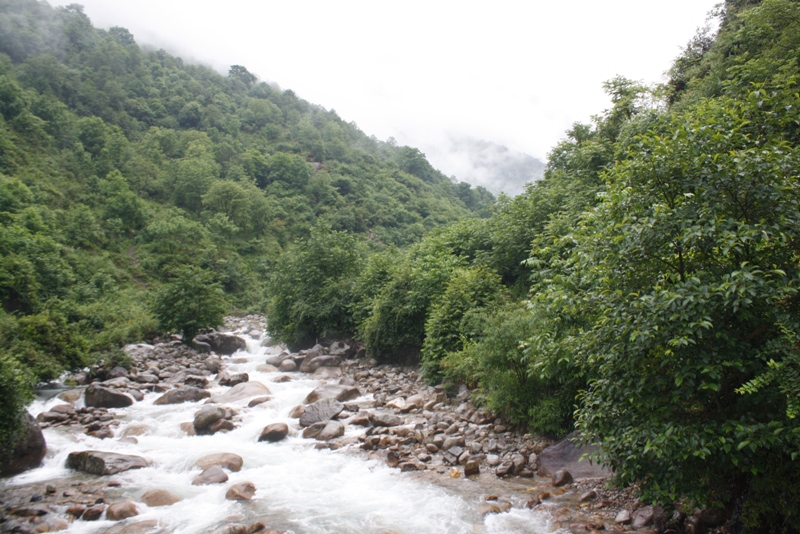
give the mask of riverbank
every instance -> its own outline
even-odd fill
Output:
[[[384,494],[397,518],[379,520],[374,532],[497,532],[631,530],[625,523],[644,522],[639,531],[651,529],[648,507],[640,507],[629,493],[604,489],[604,481],[574,470],[575,458],[563,460],[575,472],[554,481],[559,461],[550,442],[516,432],[497,418],[473,407],[464,388],[449,395],[440,387],[427,387],[415,369],[376,365],[372,362],[352,359],[359,349],[340,343],[292,354],[263,340],[263,317],[232,318],[227,333],[206,337],[193,350],[174,340],[125,348],[133,363],[130,370],[112,369],[109,376],[76,375],[72,378],[91,385],[61,392],[56,399],[40,401],[33,407],[53,447],[43,467],[10,480],[0,492],[4,519],[2,531],[43,532],[67,529],[71,532],[191,532],[191,522],[168,522],[149,492],[160,490],[177,514],[186,513],[192,499],[220,515],[204,522],[216,532],[269,532],[269,528],[308,533],[329,520],[313,514],[337,513],[335,498],[326,513],[323,506],[300,506],[298,513],[276,505],[289,489],[301,500],[306,487],[294,487],[309,461],[324,465],[321,471],[308,471],[309,479],[339,470],[344,463],[367,490],[353,495],[365,505],[348,524],[357,525],[376,505],[368,500],[399,480],[413,485]],[[85,465],[72,460],[72,455],[87,450],[109,450],[119,454],[145,457],[147,480],[137,479],[133,468],[106,476],[81,472]],[[300,460],[281,488],[266,488],[264,483],[281,465]],[[238,470],[229,460],[199,468],[200,461],[221,451],[240,459]],[[203,475],[218,475],[220,482],[194,484]],[[313,496],[322,497],[316,486],[327,487],[324,480],[313,481]],[[421,496],[404,504],[404,492],[420,492]],[[334,495],[340,488],[334,484],[326,495]],[[411,513],[423,516],[421,522],[407,516]],[[431,482],[445,493],[429,490]],[[239,484],[233,498],[226,495]]]

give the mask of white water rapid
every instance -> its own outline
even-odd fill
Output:
[[[247,400],[229,405],[240,410],[239,427],[229,432],[206,436],[187,436],[178,426],[183,422],[192,421],[200,405],[196,403],[160,406],[152,404],[159,394],[150,393],[127,409],[112,410],[122,418],[115,432],[118,437],[127,431],[137,436],[138,444],[95,438],[62,426],[44,430],[48,451],[43,466],[3,482],[11,486],[57,479],[103,487],[112,479],[121,484],[105,494],[135,502],[140,514],[126,523],[157,519],[163,532],[190,534],[212,532],[230,522],[262,521],[272,528],[300,534],[359,533],[393,534],[408,533],[483,533],[487,534],[549,532],[546,513],[516,508],[507,513],[481,517],[477,510],[481,492],[478,482],[463,481],[466,491],[448,489],[351,452],[315,449],[316,441],[301,438],[297,432],[277,444],[256,441],[268,423],[285,422],[295,430],[298,422],[288,415],[318,383],[306,375],[294,374],[295,380],[282,383],[271,382],[278,373],[264,373],[256,370],[271,349],[261,347],[259,340],[249,340],[247,350],[236,353],[228,362],[229,372],[248,372],[251,381],[260,381],[271,389],[273,400],[248,409]],[[151,462],[150,467],[123,472],[111,477],[96,477],[77,473],[64,467],[69,452],[86,450],[101,450],[143,456]],[[236,453],[244,459],[242,471],[230,473],[230,480],[225,484],[193,486],[192,481],[201,471],[194,463],[205,455],[221,452]],[[142,493],[155,488],[165,489],[183,499],[174,505],[150,508],[141,502]],[[77,534],[102,533],[118,523],[103,519],[96,521],[73,521],[65,532]],[[225,492],[233,483],[251,481],[257,489],[254,499],[244,502],[226,500]],[[63,401],[56,398],[35,402],[28,410],[35,415]],[[220,394],[228,388],[212,386],[211,394]],[[364,430],[348,428],[348,433]],[[235,358],[246,363],[231,363]]]

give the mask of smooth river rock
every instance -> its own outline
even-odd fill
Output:
[[[259,441],[276,442],[282,440],[288,436],[289,428],[286,423],[279,422],[267,425],[262,432],[258,440]]]
[[[223,394],[214,396],[209,399],[208,403],[234,403],[254,397],[267,395],[271,394],[270,390],[263,383],[256,381],[250,381],[242,383],[236,385]]]
[[[181,500],[180,498],[166,490],[162,489],[154,489],[143,494],[141,500],[149,507],[169,506]]]
[[[355,399],[361,395],[360,391],[356,387],[333,384],[323,384],[314,389],[306,398],[304,401],[305,404],[310,404],[322,399],[334,399],[341,402]]]
[[[9,476],[17,474],[29,469],[39,467],[46,452],[46,443],[38,422],[26,411],[23,422],[24,428],[17,441],[11,454],[7,456],[6,454],[0,454],[0,476]]]
[[[130,501],[120,502],[109,505],[106,511],[106,519],[114,521],[118,521],[139,515],[136,505]]]
[[[113,475],[127,470],[143,468],[148,466],[148,461],[139,456],[120,454],[111,452],[95,451],[90,451],[71,452],[67,457],[66,467],[90,474],[102,476],[103,475]]]
[[[241,456],[231,453],[216,453],[207,455],[197,460],[195,466],[199,467],[204,470],[213,466],[223,467],[233,472],[237,472],[243,467],[243,460]]]
[[[84,395],[84,402],[87,407],[120,408],[131,406],[135,400],[129,395],[121,392],[113,388],[91,383],[86,389]]]
[[[335,418],[343,411],[344,405],[340,402],[331,398],[323,398],[306,407],[304,413],[300,416],[299,421],[301,426],[306,427],[319,422],[329,421]]]
[[[400,426],[403,422],[403,419],[395,414],[387,412],[376,412],[378,411],[369,413],[369,418],[373,426],[388,427]]]
[[[226,410],[220,406],[212,405],[205,405],[195,415],[193,425],[197,434],[200,435],[210,433],[208,430],[210,426],[226,416]]]
[[[210,397],[210,393],[206,390],[188,386],[170,390],[154,401],[154,405],[163,405],[178,404],[188,402],[195,402]]]
[[[227,481],[229,477],[220,466],[215,465],[205,469],[196,477],[192,480],[192,485],[205,485],[223,483]]]
[[[241,482],[235,484],[228,489],[226,493],[226,499],[240,501],[248,501],[252,499],[256,491],[254,484],[250,482]]]
[[[338,421],[328,421],[316,423],[306,428],[303,432],[303,437],[323,441],[328,441],[339,437],[343,435],[345,430],[344,424]]]

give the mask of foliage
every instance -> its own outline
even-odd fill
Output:
[[[268,326],[270,333],[293,346],[311,346],[320,338],[352,335],[355,326],[348,310],[354,300],[353,285],[361,267],[362,246],[354,236],[344,232],[332,232],[316,227],[308,238],[299,240],[280,257],[272,267],[267,286],[268,302],[267,306]]]
[[[156,294],[153,306],[153,312],[159,323],[160,328],[166,331],[182,332],[184,341],[189,344],[197,332],[205,328],[216,327],[222,323],[223,317],[228,308],[221,288],[218,283],[214,282],[212,273],[193,266],[176,269],[172,279]]]

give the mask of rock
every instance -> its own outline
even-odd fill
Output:
[[[80,389],[73,389],[71,390],[65,391],[59,394],[58,398],[72,404],[76,403],[80,399],[84,392]]]
[[[288,354],[284,352],[279,353],[281,354],[276,354],[268,356],[265,361],[266,364],[274,366],[279,366],[281,362],[289,358]]]
[[[212,373],[218,373],[222,369],[223,365],[222,360],[219,358],[214,356],[210,356],[204,360],[203,364],[208,371]]]
[[[303,438],[309,438],[321,441],[327,441],[343,436],[345,428],[344,424],[338,421],[328,421],[326,422],[318,422],[306,428],[303,432]]]
[[[385,407],[401,411],[406,408],[406,402],[404,398],[400,397],[390,401],[386,403]]]
[[[512,467],[510,463],[501,463],[495,470],[496,476],[501,478],[506,476],[510,474]]]
[[[324,398],[331,398],[343,402],[357,398],[361,395],[360,391],[355,387],[332,384],[325,384],[317,387],[308,395],[303,403],[310,404]]]
[[[154,405],[163,405],[178,404],[188,402],[196,402],[211,396],[207,390],[187,386],[170,390],[154,401]]]
[[[485,516],[491,514],[496,514],[501,513],[500,507],[494,504],[490,503],[481,503],[478,507],[478,512],[481,516]]]
[[[300,367],[300,372],[307,373],[312,373],[321,367],[339,367],[341,364],[341,358],[338,356],[325,354],[327,355],[309,356],[307,355]]]
[[[197,435],[196,431],[192,422],[182,422],[184,423],[180,423],[180,427],[186,434],[190,436],[194,436]]]
[[[196,343],[207,343],[216,353],[224,355],[231,355],[240,350],[246,350],[246,343],[245,339],[235,335],[215,332],[210,334],[202,334],[195,337],[193,341]]]
[[[267,386],[257,381],[248,381],[234,386],[229,390],[223,394],[214,396],[210,398],[209,403],[234,403],[254,397],[259,396],[270,395],[271,393]]]
[[[169,506],[181,500],[180,498],[166,490],[160,489],[155,489],[147,492],[142,496],[142,501],[149,507]]]
[[[363,426],[367,427],[371,425],[368,412],[358,412],[353,417],[348,420],[348,424],[352,425]]]
[[[220,406],[210,405],[206,405],[199,410],[195,415],[193,425],[198,435],[206,434],[210,434],[209,427],[214,423],[221,419],[225,418],[226,414],[226,410]]]
[[[86,389],[84,393],[84,402],[87,407],[116,408],[128,407],[134,403],[134,399],[130,396],[115,389],[96,384],[90,384]]]
[[[259,441],[276,442],[285,439],[289,432],[289,426],[285,423],[279,422],[267,425],[262,432],[258,440]]]
[[[386,458],[386,462],[389,467],[393,468],[397,467],[400,463],[400,459],[396,452],[392,451],[389,451]]]
[[[390,427],[398,426],[403,424],[403,419],[395,414],[386,412],[380,412],[376,411],[369,414],[369,419],[373,426]]]
[[[300,416],[299,421],[301,426],[306,427],[316,423],[332,420],[341,413],[344,408],[343,403],[331,398],[323,398],[306,407],[304,413]]]
[[[98,504],[89,508],[84,511],[80,518],[85,521],[95,521],[99,519],[102,515],[106,508],[105,504]]]
[[[249,382],[249,375],[246,373],[236,373],[238,374],[229,375],[219,380],[219,384],[222,386],[235,386],[239,384]]]
[[[297,370],[297,364],[291,359],[288,358],[281,361],[278,366],[278,370],[281,372],[293,372]]]
[[[478,460],[474,459],[468,459],[464,467],[464,475],[467,476],[480,475],[480,469]]]
[[[23,428],[10,455],[0,454],[0,476],[4,477],[17,474],[32,468],[39,467],[46,453],[46,443],[43,435],[38,423],[30,414],[26,412],[23,418]]]
[[[301,417],[305,411],[307,406],[303,405],[299,405],[292,409],[292,410],[289,415],[290,418],[297,419]]]
[[[226,491],[226,500],[247,501],[252,499],[256,491],[254,484],[250,482],[241,482],[233,485]]]
[[[623,509],[616,515],[615,519],[615,523],[625,525],[630,523],[632,518],[630,510]]]
[[[575,432],[557,443],[544,449],[538,456],[539,466],[538,475],[543,476],[553,476],[559,469],[566,469],[571,473],[574,479],[579,480],[585,478],[608,478],[612,474],[610,470],[597,464],[592,464],[587,460],[580,460],[583,455],[595,451],[596,447],[577,446],[573,441],[577,438]]]
[[[252,407],[251,408],[269,401],[273,398],[269,396],[262,396],[251,400],[248,404],[248,407]]]
[[[579,499],[580,502],[587,502],[591,500],[593,500],[597,498],[597,493],[594,489],[587,491],[582,494],[581,495]]]
[[[640,528],[644,527],[653,523],[654,515],[654,506],[644,506],[634,511],[631,518],[633,528]]]
[[[139,456],[120,454],[116,453],[90,450],[70,453],[67,458],[66,467],[79,471],[99,476],[106,475],[113,475],[127,470],[143,468],[148,466],[148,461]]]
[[[106,519],[113,521],[118,521],[138,515],[139,513],[134,503],[130,501],[115,503],[109,505],[106,511]]]
[[[114,526],[109,529],[102,531],[106,534],[159,534],[167,531],[160,527],[159,520],[151,519],[128,524],[119,524]]]
[[[554,474],[552,478],[552,483],[554,487],[558,487],[569,484],[573,482],[573,478],[570,472],[564,469],[561,469]]]
[[[276,372],[278,371],[277,367],[267,364],[261,364],[256,367],[256,371],[258,372],[265,373],[271,373]]]
[[[320,367],[314,371],[311,378],[315,380],[330,380],[337,379],[342,377],[342,372],[340,368],[336,367]]]
[[[227,481],[229,477],[219,465],[214,465],[205,469],[196,477],[192,480],[192,485],[205,485],[223,483]]]
[[[207,455],[197,460],[195,466],[199,467],[204,470],[214,466],[224,467],[233,472],[237,472],[243,467],[243,460],[241,456],[231,453],[216,453]]]

